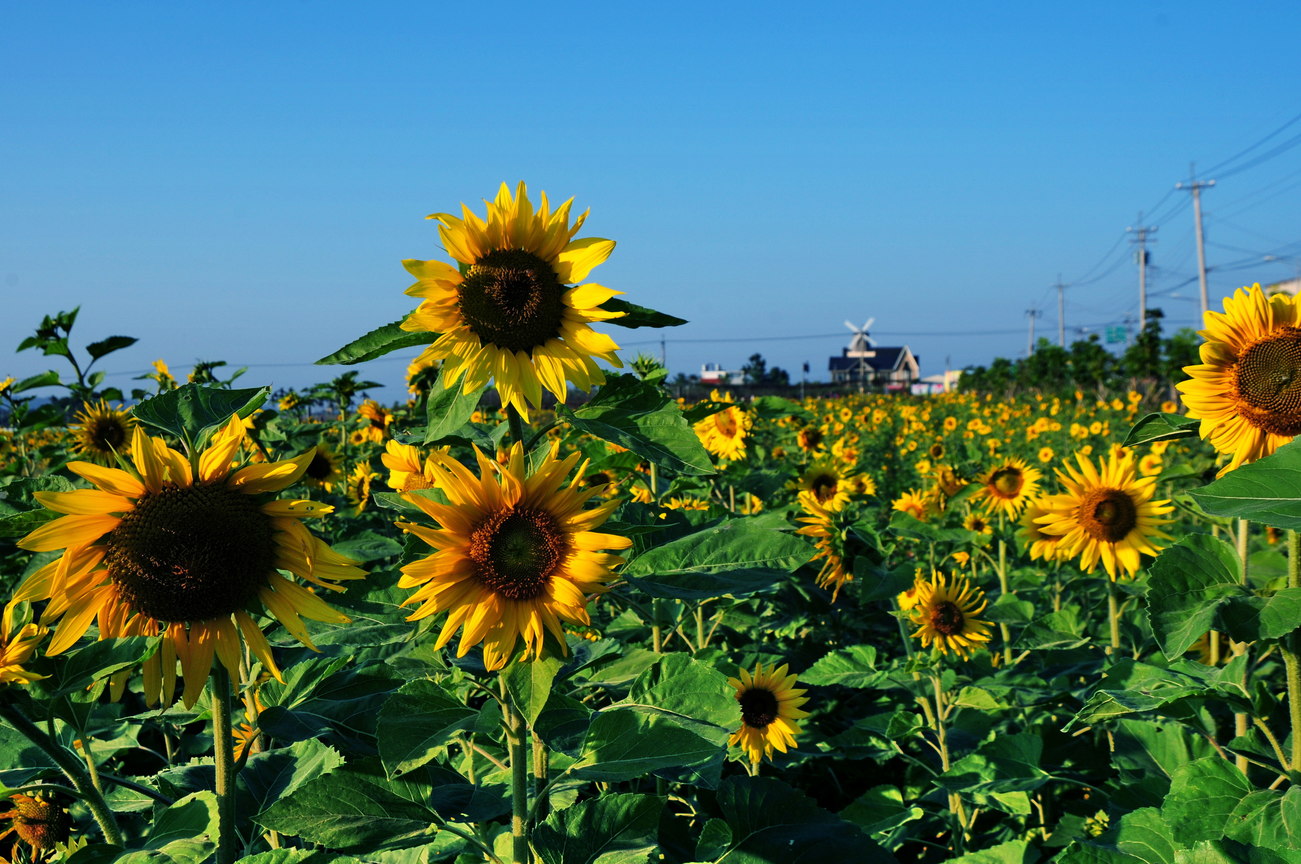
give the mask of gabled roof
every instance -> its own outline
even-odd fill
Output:
[[[868,368],[877,371],[894,371],[900,368],[905,361],[904,357],[912,354],[910,350],[907,346],[900,347],[875,347],[874,356],[861,358]],[[857,357],[842,356],[829,358],[829,371],[857,370],[861,359]],[[849,349],[842,349],[842,354],[849,354]]]

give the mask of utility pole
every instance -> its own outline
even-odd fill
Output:
[[[1064,290],[1066,286],[1061,280],[1059,272],[1055,286],[1058,291],[1058,325],[1059,347],[1065,348],[1064,307]]]
[[[1208,290],[1207,284],[1202,213],[1200,201],[1200,193],[1203,188],[1215,187],[1215,180],[1200,182],[1195,179],[1195,165],[1190,163],[1190,183],[1177,183],[1175,189],[1188,189],[1192,194],[1195,223],[1195,236],[1197,249],[1199,282],[1201,307],[1204,320],[1209,307]]]
[[[1029,320],[1029,328],[1027,356],[1033,356],[1035,345],[1035,320],[1042,314],[1041,310],[1033,308],[1025,310]]]
[[[1146,273],[1148,258],[1146,244],[1151,234],[1155,234],[1158,229],[1154,226],[1142,226],[1142,215],[1141,211],[1138,215],[1138,227],[1129,227],[1126,231],[1136,235],[1135,241],[1138,247],[1136,255],[1139,271],[1139,332],[1141,333],[1146,324]]]
[[[664,335],[661,335],[661,364],[667,372],[666,339]]]

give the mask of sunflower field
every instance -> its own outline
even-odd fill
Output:
[[[408,350],[410,399],[382,406],[353,370],[304,392],[237,387],[222,363],[203,364],[182,384],[161,360],[130,394],[105,386],[95,363],[137,340],[121,335],[74,347],[75,310],[47,317],[23,344],[65,365],[25,380],[0,380],[0,601],[0,858],[14,862],[665,864],[1260,862],[1301,862],[1301,447],[1301,309],[1293,297],[1244,288],[1206,316],[1199,359],[1177,389],[1006,397],[967,393],[920,397],[863,393],[803,400],[720,392],[691,405],[670,397],[664,367],[643,356],[626,367],[610,330],[684,324],[588,279],[615,243],[579,234],[588,214],[503,186],[485,213],[434,214],[446,260],[406,260],[417,305],[404,320],[376,328],[318,362],[345,366]]]

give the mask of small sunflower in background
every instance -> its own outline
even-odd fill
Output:
[[[955,576],[950,580],[944,573],[934,572],[930,580],[920,582],[917,600],[910,612],[911,622],[916,629],[910,635],[920,641],[924,649],[932,646],[941,653],[953,653],[964,660],[974,651],[989,642],[992,624],[976,617],[987,607],[987,600],[983,591],[972,586],[967,577]]]
[[[303,479],[311,486],[322,489],[327,492],[333,491],[336,485],[343,483],[345,478],[342,468],[342,460],[326,442],[322,439],[315,448],[312,456],[303,473]]]
[[[11,684],[25,685],[46,677],[32,672],[23,667],[35,656],[37,646],[48,634],[48,629],[30,621],[30,608],[24,604],[11,603],[5,606],[0,622],[0,685]]]
[[[470,393],[493,379],[504,405],[512,405],[527,419],[529,407],[540,407],[543,387],[564,403],[569,381],[585,392],[606,380],[594,357],[621,368],[614,339],[590,328],[590,323],[620,317],[625,313],[604,311],[600,306],[621,292],[584,281],[592,269],[606,260],[616,243],[598,238],[573,239],[587,217],[586,211],[570,225],[571,198],[553,211],[545,193],[536,211],[521,181],[514,196],[504,182],[483,220],[462,204],[462,218],[440,212],[427,217],[438,221],[444,248],[462,268],[440,261],[406,260],[403,265],[418,281],[405,292],[423,301],[402,323],[403,330],[442,334],[418,357],[419,362],[440,361],[444,388],[450,388],[464,376],[463,392]]]
[[[927,503],[921,492],[914,490],[908,490],[899,498],[892,501],[892,509],[909,514],[920,520],[924,521],[927,517]]]
[[[1045,446],[1040,448],[1037,454],[1037,457],[1040,462],[1046,464],[1051,462],[1055,457],[1054,451],[1050,446]]]
[[[796,688],[797,676],[788,674],[788,665],[768,669],[760,662],[752,672],[740,668],[738,678],[729,679],[729,684],[736,690],[735,697],[739,704],[742,724],[729,739],[729,745],[739,745],[749,758],[752,765],[758,765],[765,756],[771,759],[774,750],[784,753],[798,745],[794,737],[802,731],[797,721],[809,715],[800,708],[808,701],[806,690]]]
[[[693,428],[705,449],[714,456],[731,461],[738,461],[745,458],[746,450],[746,441],[752,425],[752,419],[749,413],[733,404],[729,404],[726,408],[708,416],[694,424]],[[730,394],[722,395],[713,390],[710,397],[712,401],[732,403],[734,398]]]
[[[1142,554],[1155,556],[1160,552],[1159,540],[1172,538],[1160,528],[1173,520],[1162,517],[1174,509],[1168,500],[1154,501],[1156,477],[1137,478],[1132,455],[1127,451],[1120,455],[1112,454],[1096,467],[1086,455],[1077,455],[1078,470],[1068,463],[1065,471],[1058,470],[1058,478],[1067,491],[1044,499],[1045,513],[1035,520],[1042,533],[1061,536],[1057,549],[1062,559],[1079,558],[1079,565],[1086,572],[1093,572],[1101,562],[1110,578],[1133,577],[1139,569]]]
[[[390,439],[386,445],[386,452],[381,455],[381,462],[390,472],[386,482],[394,490],[402,492],[433,488],[438,477],[435,460],[431,457],[427,457],[422,461],[420,450],[413,445],[405,444]],[[441,448],[436,452],[446,454],[446,448]]]
[[[1038,482],[1042,475],[1039,469],[1030,466],[1022,459],[1013,457],[1003,460],[986,471],[979,479],[980,486],[973,495],[973,499],[982,501],[987,514],[1002,514],[1014,520],[1028,501],[1038,495]]]
[[[984,514],[978,513],[973,511],[966,516],[963,521],[963,527],[967,530],[980,535],[992,535],[993,531],[992,526]]]
[[[824,434],[818,426],[810,424],[803,427],[797,432],[796,440],[799,447],[804,452],[814,452],[823,448]]]
[[[358,515],[364,511],[370,499],[372,482],[376,477],[380,476],[367,461],[357,462],[348,478],[347,498],[353,506],[353,515]]]
[[[297,639],[315,650],[300,616],[338,624],[350,620],[309,590],[279,573],[287,570],[318,588],[344,590],[335,582],[362,578],[366,573],[302,527],[301,520],[327,514],[334,508],[306,500],[270,498],[299,480],[313,457],[310,452],[291,460],[251,465],[232,471],[232,462],[245,438],[245,426],[236,414],[213,438],[195,463],[136,426],[128,453],[135,473],[74,460],[66,467],[97,487],[64,492],[35,492],[35,498],[48,509],[65,515],[41,526],[18,542],[19,547],[32,552],[66,551],[30,575],[18,589],[14,601],[49,600],[40,623],[59,622],[46,654],[58,655],[74,645],[96,621],[100,637],[163,636],[161,649],[143,665],[147,704],[171,703],[180,661],[185,706],[194,705],[217,658],[238,682],[245,645],[277,679],[281,678],[267,639],[250,613],[257,601]],[[114,697],[120,696],[126,674],[113,679]]]
[[[908,612],[915,608],[921,597],[926,580],[923,578],[921,568],[918,568],[912,586],[897,595],[896,599],[901,611]]]
[[[96,404],[87,404],[75,416],[69,430],[73,436],[73,453],[101,465],[114,465],[129,443],[136,422],[129,412],[108,405],[103,399]]]
[[[437,487],[449,498],[446,505],[421,496],[403,496],[437,523],[437,529],[402,521],[396,525],[431,545],[435,553],[402,567],[399,588],[417,588],[402,604],[419,606],[407,620],[417,620],[442,612],[448,613],[434,647],[441,650],[461,630],[457,656],[463,656],[475,645],[483,642],[484,664],[489,671],[503,668],[523,640],[523,660],[541,657],[547,632],[566,651],[563,622],[590,626],[587,596],[605,592],[623,558],[605,551],[631,548],[631,539],[595,531],[621,502],[616,500],[585,510],[584,505],[602,491],[599,487],[583,487],[584,462],[572,481],[565,482],[579,462],[579,453],[557,460],[555,447],[532,473],[528,472],[523,446],[516,442],[509,451],[505,466],[494,462],[476,448],[479,476],[445,453],[432,454]]]
[[[797,491],[798,498],[802,501],[811,500],[824,507],[835,510],[841,509],[850,499],[850,484],[847,475],[839,469],[833,459],[819,459],[812,462],[809,466],[790,486]]]
[[[1201,364],[1183,367],[1189,379],[1177,384],[1189,417],[1200,420],[1199,435],[1231,460],[1218,471],[1220,476],[1248,462],[1267,456],[1301,432],[1301,311],[1295,297],[1283,294],[1267,296],[1258,283],[1224,300],[1224,313],[1206,311],[1200,351]]]

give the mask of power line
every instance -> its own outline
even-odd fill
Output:
[[[1206,170],[1207,174],[1218,172],[1227,168],[1232,162],[1261,146],[1301,120],[1301,114],[1297,114],[1279,127],[1243,150],[1239,152]],[[1228,173],[1236,173],[1245,168],[1240,167],[1233,169]]]

